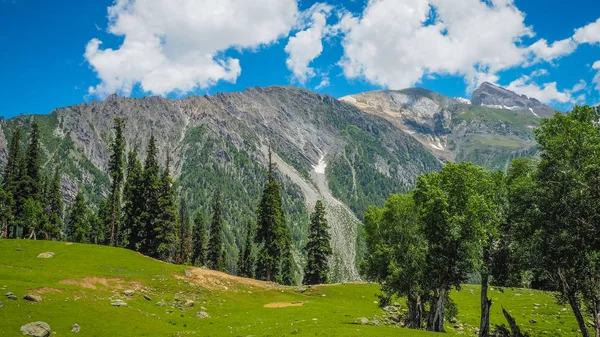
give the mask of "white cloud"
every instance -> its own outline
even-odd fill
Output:
[[[303,84],[309,79],[315,76],[315,70],[308,65],[322,53],[323,49],[322,40],[334,33],[334,28],[327,25],[327,19],[330,15],[333,7],[322,3],[318,3],[314,5],[303,14],[303,29],[290,38],[285,48],[285,52],[289,55],[286,61],[287,68],[292,71],[294,79]]]
[[[580,43],[587,43],[591,44],[600,43],[600,17],[598,20],[585,26],[581,28],[577,29],[573,37],[576,42]]]
[[[318,85],[314,88],[317,90],[330,86],[330,81],[328,77],[326,77],[322,79],[319,85]]]
[[[545,61],[550,62],[554,60],[564,56],[569,55],[574,52],[577,48],[578,44],[575,40],[571,38],[567,38],[567,39],[556,41],[549,46],[545,39],[541,39],[529,46],[529,50],[533,53],[534,58],[533,63],[541,61]]]
[[[241,67],[238,59],[224,56],[223,52],[231,48],[254,50],[288,35],[299,17],[297,0],[257,0],[251,1],[229,0],[180,0],[175,2],[171,0],[116,0],[114,5],[109,8],[109,33],[124,37],[124,43],[117,49],[101,49],[101,41],[93,39],[88,43],[84,56],[102,81],[98,86],[89,88],[90,93],[102,97],[114,92],[128,95],[136,84],[140,84],[143,90],[162,95],[175,91],[185,93],[197,88],[209,87],[220,80],[234,82],[241,73]]]
[[[347,78],[363,78],[372,83],[392,88],[404,88],[414,85],[425,75],[429,73],[463,75],[471,84],[497,78],[495,74],[499,71],[524,63],[528,54],[527,50],[519,45],[521,38],[533,35],[532,30],[524,24],[524,14],[517,9],[511,0],[495,0],[491,1],[469,0],[462,1],[446,0],[370,0],[361,17],[356,17],[350,14],[343,17],[341,26],[346,35],[343,41],[344,55],[340,63]]]
[[[596,90],[600,91],[600,60],[598,61],[597,61],[592,65],[592,69],[597,70],[599,70],[598,71],[593,80],[593,81],[596,85]]]
[[[524,75],[509,84],[506,88],[519,94],[523,94],[529,97],[535,98],[544,103],[577,103],[585,101],[585,95],[581,94],[576,96],[574,94],[582,91],[587,87],[587,83],[583,80],[574,85],[572,89],[568,89],[561,91],[557,89],[557,82],[550,82],[540,85],[534,81],[535,77],[548,74],[537,71],[534,71],[530,76]]]

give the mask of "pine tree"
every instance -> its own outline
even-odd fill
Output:
[[[23,230],[23,238],[33,239],[37,239],[38,234],[47,226],[47,219],[44,210],[40,201],[32,198],[27,198],[23,206],[23,211],[22,220],[24,225]]]
[[[166,165],[160,180],[159,199],[159,211],[154,229],[156,241],[155,251],[158,259],[169,262],[174,262],[176,258],[177,248],[177,210],[175,200],[176,196],[176,192],[173,186],[173,182],[170,176],[170,160],[168,157]]]
[[[223,236],[223,227],[221,197],[220,190],[216,190],[214,197],[212,209],[213,210],[208,247],[207,258],[207,262],[209,269],[224,271],[224,259]]]
[[[118,238],[119,246],[126,247],[133,250],[138,250],[143,237],[143,228],[142,215],[144,208],[144,184],[142,179],[143,171],[142,166],[137,156],[137,152],[133,151],[128,153],[127,177],[123,194],[124,203],[123,210],[123,218],[121,226],[121,230]]]
[[[68,223],[68,240],[72,242],[85,243],[89,243],[90,241],[91,228],[89,212],[88,208],[82,193],[78,192],[76,196],[75,201],[70,213]]]
[[[7,191],[0,185],[0,239],[8,238],[9,234],[9,225],[13,219],[13,212],[15,205],[14,200],[11,193]]]
[[[257,229],[255,241],[260,247],[257,264],[257,276],[267,281],[281,280],[281,266],[283,259],[283,250],[287,248],[286,241],[289,235],[284,213],[280,192],[281,188],[275,177],[275,165],[272,161],[272,156],[270,148],[269,151],[269,160],[268,179],[266,184],[259,204],[257,218]]]
[[[240,252],[238,259],[238,272],[239,276],[251,278],[255,278],[255,264],[254,257],[253,240],[254,236],[252,223],[248,222],[246,228],[246,237],[244,245],[241,247]]]
[[[60,233],[63,226],[63,197],[61,187],[61,175],[58,166],[55,170],[52,180],[47,181],[45,191],[46,198],[48,223],[47,233],[50,238],[56,239],[60,237]]]
[[[329,270],[328,261],[332,251],[330,243],[330,237],[328,225],[325,216],[325,207],[322,201],[318,200],[315,206],[314,211],[311,215],[307,248],[307,263],[303,283],[311,285],[327,283],[327,277]]]
[[[110,193],[108,197],[108,212],[109,212],[106,226],[108,230],[107,240],[109,245],[113,246],[117,244],[117,239],[119,235],[120,228],[121,206],[121,193],[123,178],[123,166],[125,147],[125,140],[123,135],[124,121],[118,118],[114,118],[114,127],[115,137],[111,145],[111,153],[108,166],[111,180],[111,186]]]
[[[296,278],[296,271],[295,264],[292,251],[293,249],[291,242],[291,236],[286,241],[285,249],[283,250],[282,257],[282,264],[281,279],[280,283],[287,285],[294,285],[297,283]]]
[[[182,197],[179,204],[178,229],[178,263],[184,264],[189,262],[191,257],[192,249],[191,245],[192,241],[190,226],[189,216],[189,212],[186,200]]]
[[[22,153],[21,146],[21,129],[15,129],[12,135],[10,145],[8,152],[7,162],[4,168],[3,185],[4,189],[10,192],[14,192],[15,187],[15,183],[20,177],[20,165]]]
[[[193,239],[193,243],[192,264],[196,266],[204,266],[206,263],[207,237],[207,231],[205,222],[202,214],[199,210],[195,215],[194,220]]]
[[[25,197],[40,201],[41,201],[42,176],[40,171],[40,139],[39,128],[35,120],[32,123],[29,137],[29,141],[25,157]]]
[[[157,150],[155,137],[152,135],[148,144],[147,155],[144,166],[143,179],[143,199],[145,204],[143,208],[142,217],[143,229],[141,234],[140,251],[144,254],[150,256],[156,256],[155,231],[155,225],[160,207],[159,203],[160,189],[160,171],[157,159]]]
[[[106,218],[108,217],[107,204],[106,200],[101,200],[96,214],[92,213],[90,216],[90,243],[96,244],[100,244],[106,241],[105,239],[106,229],[105,230]]]

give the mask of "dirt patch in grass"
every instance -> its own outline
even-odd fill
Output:
[[[302,306],[305,304],[302,302],[276,302],[272,303],[269,303],[264,305],[265,308],[278,308],[293,307],[297,307]]]
[[[37,289],[29,290],[30,293],[38,294],[53,293],[60,293],[63,291],[60,289],[44,287]]]
[[[88,277],[78,281],[76,280],[63,280],[58,283],[60,284],[75,285],[79,286],[83,288],[92,289],[98,289],[98,287],[109,288],[107,289],[116,290],[132,289],[137,290],[145,288],[142,283],[134,281],[128,282],[122,279],[118,278]]]
[[[245,278],[234,276],[221,272],[200,268],[188,268],[186,271],[186,275],[175,275],[175,278],[187,280],[196,285],[201,286],[210,290],[228,290],[231,288],[239,286],[246,286],[265,289],[269,289],[280,288],[280,286],[274,283]]]

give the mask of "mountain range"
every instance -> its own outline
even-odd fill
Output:
[[[125,136],[128,150],[136,149],[142,158],[151,135],[156,136],[160,158],[165,162],[168,153],[171,158],[179,196],[186,199],[192,211],[200,210],[208,219],[211,196],[217,187],[224,192],[225,230],[228,268],[233,270],[245,223],[252,221],[266,176],[268,147],[272,148],[277,165],[287,217],[296,243],[295,256],[298,266],[303,264],[302,248],[307,240],[308,215],[317,200],[324,199],[332,237],[331,277],[334,282],[359,280],[358,265],[362,251],[361,218],[369,205],[382,205],[389,194],[409,191],[420,174],[437,170],[447,161],[471,161],[492,170],[504,169],[514,157],[533,156],[537,152],[533,132],[543,117],[550,117],[556,111],[535,100],[485,82],[475,90],[471,99],[451,98],[420,88],[362,93],[337,99],[294,87],[251,88],[239,93],[222,93],[211,96],[192,96],[178,100],[158,97],[128,98],[111,95],[107,99],[58,109],[47,115],[26,115],[0,121],[0,165],[6,161],[8,140],[16,126],[27,132],[33,119],[40,125],[43,167],[48,175],[56,165],[61,169],[63,193],[68,203],[72,202],[78,190],[82,190],[93,206],[106,194],[109,183],[107,167],[114,117],[125,120]]]

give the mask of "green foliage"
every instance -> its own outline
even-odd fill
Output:
[[[7,191],[0,184],[0,238],[8,238],[9,234],[9,225],[13,220],[13,212],[15,207],[15,203],[11,193]]]
[[[192,233],[190,225],[189,212],[188,206],[185,198],[180,198],[179,206],[178,225],[178,257],[177,261],[181,264],[190,262],[192,251]]]
[[[24,194],[25,198],[31,198],[40,201],[41,199],[41,195],[42,179],[40,165],[41,165],[40,150],[40,137],[38,124],[34,120],[32,123],[29,135],[29,141],[25,156]]]
[[[67,237],[70,242],[89,243],[91,234],[90,212],[88,208],[85,200],[81,192],[78,192],[73,205],[69,216]]]
[[[43,233],[43,231],[47,224],[47,219],[43,208],[40,201],[31,198],[25,200],[23,207],[22,222],[24,224],[23,229],[23,233],[22,238],[37,239],[39,234]]]
[[[110,147],[111,154],[108,165],[109,169],[109,175],[111,179],[111,184],[110,193],[107,200],[108,214],[106,228],[108,229],[107,242],[110,245],[117,245],[119,236],[123,237],[124,235],[120,233],[121,207],[121,194],[123,178],[123,166],[125,151],[125,140],[123,135],[124,121],[118,118],[114,118],[114,129],[115,137]]]
[[[143,177],[143,199],[145,203],[141,217],[144,226],[142,230],[138,235],[141,237],[140,244],[140,252],[152,256],[156,256],[156,235],[155,231],[157,218],[160,211],[160,190],[161,186],[159,165],[157,158],[157,150],[155,137],[152,135],[149,142],[144,166]]]
[[[283,251],[290,248],[288,244],[289,235],[280,193],[281,188],[275,176],[275,165],[272,161],[270,148],[269,150],[269,169],[267,181],[262,194],[257,213],[257,228],[255,241],[259,247],[259,251],[257,265],[257,277],[268,281],[272,281],[281,277],[281,265],[283,261]],[[288,258],[286,264],[290,263]]]
[[[221,193],[219,189],[217,189],[213,197],[212,216],[212,220],[210,226],[210,232],[207,255],[207,264],[210,269],[223,271],[225,266],[224,256],[223,233],[222,205],[221,200]]]
[[[309,234],[308,243],[306,247],[307,253],[307,264],[304,276],[303,283],[312,285],[317,284],[324,284],[328,282],[329,267],[328,263],[332,250],[330,243],[331,239],[327,222],[325,215],[325,207],[323,201],[317,200],[314,211],[311,215],[311,220],[309,228]]]
[[[128,153],[127,175],[123,195],[123,218],[119,235],[118,245],[122,247],[126,247],[133,250],[139,250],[142,239],[143,241],[144,227],[142,219],[142,215],[145,203],[144,194],[143,169],[141,163],[138,158],[136,150]]]
[[[252,223],[248,222],[246,226],[245,241],[239,255],[238,262],[238,275],[243,277],[254,278],[255,276],[255,264],[254,237],[254,231]]]
[[[206,263],[206,255],[208,243],[206,223],[202,214],[200,211],[197,211],[194,217],[193,239],[192,260],[193,265],[198,266],[204,266]]]
[[[48,219],[48,234],[50,238],[59,239],[61,230],[63,229],[63,213],[64,205],[61,184],[61,174],[59,168],[57,167],[51,180],[48,185],[45,198],[46,206],[46,211]]]
[[[176,260],[178,242],[177,233],[177,221],[176,192],[173,186],[173,182],[170,176],[169,158],[160,180],[159,197],[158,203],[157,216],[154,229],[155,245],[156,257],[161,260],[169,262],[175,262]]]

